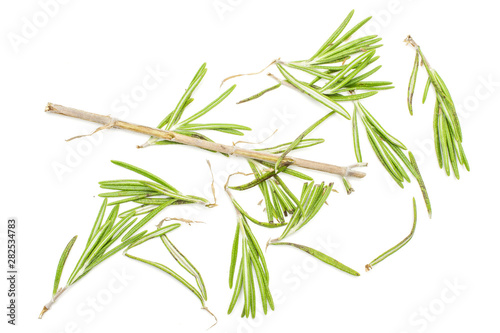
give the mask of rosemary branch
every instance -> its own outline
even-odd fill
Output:
[[[148,135],[169,141],[213,151],[225,154],[243,157],[256,160],[274,163],[278,161],[281,155],[237,147],[232,145],[227,145],[208,141],[188,136],[173,132],[127,122],[112,118],[113,117],[88,112],[81,110],[60,105],[49,103],[44,111],[101,124],[103,125],[94,132],[102,129],[115,128],[127,130]],[[366,173],[354,170],[352,167],[345,167],[293,157],[287,157],[282,160],[282,165],[291,165],[307,169],[315,170],[347,177],[364,178]]]

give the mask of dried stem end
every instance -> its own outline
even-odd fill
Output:
[[[48,308],[45,306],[44,306],[40,314],[39,315],[38,319],[42,319],[42,318],[45,313],[46,312],[50,309]]]
[[[208,313],[214,317],[215,321],[215,323],[206,330],[208,330],[215,326],[218,322],[218,320],[216,316],[208,309],[209,308],[205,306],[203,307],[202,308],[202,309],[207,311]]]

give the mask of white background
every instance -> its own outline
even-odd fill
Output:
[[[19,292],[18,327],[5,324],[6,282],[1,283],[2,332],[73,332],[146,331],[202,332],[212,324],[212,318],[200,308],[198,300],[175,280],[155,269],[118,255],[101,265],[58,300],[42,321],[36,317],[50,297],[54,273],[61,251],[72,236],[80,235],[66,266],[66,275],[78,259],[100,204],[98,181],[132,177],[131,173],[109,163],[112,158],[128,162],[153,171],[186,193],[209,195],[210,174],[204,160],[209,158],[217,176],[218,208],[170,208],[159,215],[198,219],[207,223],[182,227],[170,237],[203,274],[209,293],[208,306],[220,319],[211,332],[337,331],[342,332],[444,332],[497,331],[499,310],[498,221],[498,108],[500,83],[497,9],[492,1],[375,0],[342,2],[316,1],[311,2],[223,0],[185,1],[28,1],[3,1],[0,10],[2,57],[0,65],[2,98],[1,125],[2,161],[1,220],[13,215],[19,219]],[[310,57],[353,8],[357,10],[351,25],[372,14],[374,18],[360,34],[378,33],[384,38],[378,63],[384,65],[375,78],[393,81],[396,87],[367,100],[365,105],[380,122],[415,153],[428,188],[435,213],[429,221],[415,180],[403,190],[395,187],[372,152],[364,134],[362,140],[363,158],[370,163],[366,179],[352,182],[357,192],[347,197],[338,177],[312,173],[316,181],[335,181],[338,191],[311,224],[289,240],[319,248],[363,274],[356,279],[289,247],[271,248],[266,252],[277,309],[264,318],[260,313],[255,320],[240,319],[241,302],[231,316],[225,315],[232,292],[226,283],[236,216],[220,187],[228,173],[247,170],[245,162],[181,146],[135,149],[146,137],[115,130],[67,143],[63,139],[93,131],[95,125],[42,112],[49,101],[154,127],[175,105],[199,66],[206,61],[209,71],[187,112],[197,111],[220,93],[219,84],[223,78],[237,73],[257,71],[276,58],[295,60]],[[279,128],[266,145],[289,141],[327,111],[322,105],[285,87],[250,103],[238,105],[234,103],[274,83],[264,75],[234,79],[238,86],[230,97],[206,117],[207,121],[243,123],[254,129],[245,139],[257,142]],[[426,76],[421,68],[415,96],[415,117],[408,116],[406,92],[415,52],[402,42],[410,32],[448,85],[459,109],[464,135],[464,147],[471,165],[471,173],[463,171],[459,182],[438,168],[432,145],[432,97],[425,106],[420,103]],[[354,162],[350,122],[336,115],[310,135],[324,138],[327,142],[297,155],[343,166]],[[411,196],[417,197],[419,219],[415,237],[405,248],[365,274],[364,265],[407,235],[412,223]],[[157,86],[128,108],[122,99],[138,90],[151,71],[161,71]],[[135,252],[176,267],[160,242],[151,242]],[[260,196],[257,190],[237,197],[259,219],[265,216],[256,206]],[[252,227],[262,245],[281,231]],[[44,23],[43,3],[59,4],[51,7],[51,17]],[[227,143],[240,138],[213,134],[212,138]],[[26,22],[36,22],[38,28],[27,35]],[[2,258],[5,258],[5,226],[2,222]],[[99,312],[88,305],[92,298],[97,299]],[[13,36],[25,38],[21,44],[11,43]],[[125,273],[125,283],[115,279]]]

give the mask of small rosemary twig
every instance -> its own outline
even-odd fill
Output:
[[[243,157],[268,162],[275,164],[279,159],[280,155],[253,150],[241,148],[235,146],[222,144],[196,138],[173,132],[127,122],[112,118],[113,117],[88,112],[56,104],[48,103],[45,112],[54,113],[101,124],[108,128],[117,128],[145,134],[172,142],[188,145],[225,154]],[[363,178],[366,174],[362,172],[354,170],[348,167],[339,166],[292,157],[288,157],[283,160],[283,165],[291,165],[308,169],[315,170],[347,177]]]

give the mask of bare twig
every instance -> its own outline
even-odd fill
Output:
[[[236,147],[236,146],[220,144],[184,135],[174,132],[159,129],[118,120],[108,116],[96,114],[60,105],[49,103],[45,110],[46,112],[58,114],[80,119],[105,125],[110,125],[111,128],[123,129],[152,136],[173,142],[196,147],[225,154],[274,163],[280,158],[280,155]],[[363,178],[366,174],[348,167],[339,166],[292,157],[290,156],[283,160],[283,165],[291,165],[307,169],[315,170],[347,177]]]

